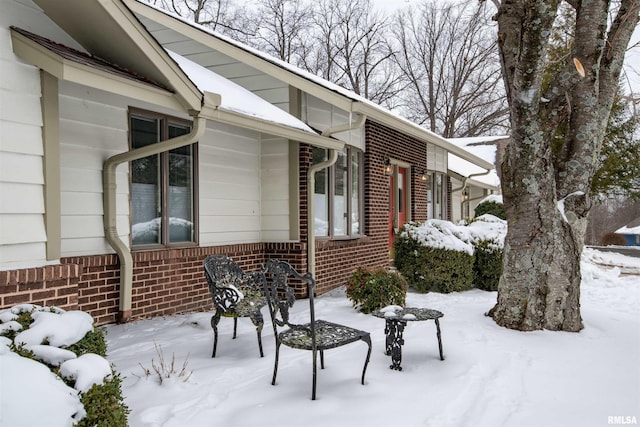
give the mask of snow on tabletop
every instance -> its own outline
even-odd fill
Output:
[[[109,362],[104,358],[96,354],[88,353],[77,358],[68,360],[60,365],[60,375],[65,378],[75,379],[74,388],[79,391],[86,392],[95,384],[101,385],[107,377],[111,376],[111,368]]]
[[[14,341],[16,345],[39,345],[46,341],[50,345],[58,347],[72,345],[80,340],[89,332],[93,330],[93,319],[88,313],[80,311],[70,311],[58,314],[47,311],[34,311],[31,315],[34,321],[28,329],[20,333],[15,337]]]
[[[402,318],[402,319],[407,320],[416,320],[416,316],[415,315],[411,313],[406,313]]]
[[[380,309],[381,312],[385,313],[390,312],[394,312],[403,310],[403,307],[402,307],[398,305],[389,305]]]
[[[3,427],[32,426],[70,427],[86,415],[79,398],[77,391],[67,385],[44,365],[11,352],[0,353],[0,407],[0,423]]]

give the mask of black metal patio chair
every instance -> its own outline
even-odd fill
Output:
[[[218,324],[222,316],[234,319],[233,340],[237,335],[237,322],[239,317],[248,317],[256,327],[260,356],[264,357],[261,338],[261,334],[264,322],[260,309],[267,303],[263,293],[262,278],[262,272],[244,272],[240,266],[232,259],[223,255],[210,255],[204,261],[204,269],[210,292],[213,300],[215,311],[211,319],[211,324],[214,334],[212,357],[216,356],[218,336]]]
[[[317,355],[319,351],[321,368],[324,369],[324,351],[362,340],[369,345],[360,382],[364,385],[366,370],[371,356],[371,341],[369,333],[346,326],[321,320],[316,320],[314,310],[314,292],[315,280],[310,272],[301,276],[287,261],[277,260],[268,260],[263,268],[265,294],[274,329],[275,345],[275,358],[272,385],[275,385],[278,367],[280,344],[296,349],[310,350],[312,354],[313,375],[312,380],[312,400],[316,399]],[[307,284],[310,309],[310,323],[296,324],[290,322],[289,309],[294,305],[295,299],[294,290],[288,283],[288,279],[297,279]]]

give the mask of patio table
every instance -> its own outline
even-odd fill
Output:
[[[434,309],[409,307],[404,308],[399,306],[389,306],[379,310],[375,311],[371,314],[376,317],[385,319],[385,325],[386,343],[385,354],[391,356],[392,362],[390,369],[401,371],[402,347],[404,345],[403,332],[408,322],[434,320],[436,325],[440,359],[444,360],[439,318],[443,317],[443,313]]]

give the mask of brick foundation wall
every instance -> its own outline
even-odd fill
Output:
[[[234,258],[244,270],[256,270],[269,257],[280,257],[289,261],[300,271],[306,271],[306,245],[295,243],[255,243],[199,248],[190,248],[137,252],[133,252],[134,263],[131,319],[207,310],[212,308],[211,299],[202,266],[205,256],[213,254],[224,254]],[[61,258],[61,265],[39,267],[17,270],[0,271],[0,309],[24,303],[31,303],[46,306],[54,305],[67,310],[83,310],[92,315],[97,326],[118,322],[120,269],[118,257],[114,254]],[[299,296],[306,295],[306,290],[300,285],[296,285]]]
[[[74,310],[78,308],[79,269],[77,265],[53,265],[42,267],[0,271],[0,308],[6,308],[25,303],[47,306],[55,305],[66,310]]]

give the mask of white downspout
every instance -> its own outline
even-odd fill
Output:
[[[194,115],[194,124],[190,133],[157,143],[115,155],[105,160],[103,167],[103,182],[104,224],[105,238],[117,253],[120,263],[120,275],[119,312],[118,321],[122,323],[127,321],[131,317],[132,303],[133,260],[129,246],[120,238],[117,229],[116,206],[116,169],[118,165],[192,144],[199,140],[204,133],[206,126],[206,119]]]
[[[307,271],[315,276],[315,229],[314,225],[315,219],[314,203],[315,173],[322,169],[330,167],[337,161],[338,155],[338,151],[334,149],[329,149],[328,158],[326,161],[313,165],[308,169],[307,176],[307,199],[308,211],[307,222],[308,226],[307,235]],[[347,131],[362,127],[366,121],[366,116],[363,113],[355,122],[351,122],[324,130],[321,135],[328,136],[341,132]]]

